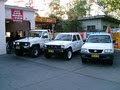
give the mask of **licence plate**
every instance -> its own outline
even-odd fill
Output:
[[[54,53],[54,50],[48,50],[49,53]]]
[[[16,46],[16,49],[20,49],[20,47],[18,46]]]
[[[92,58],[99,58],[99,55],[95,54],[91,55]]]

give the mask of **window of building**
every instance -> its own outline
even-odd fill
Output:
[[[96,29],[95,26],[96,25],[89,25],[91,26],[87,26],[87,30],[92,30]]]
[[[106,30],[107,28],[107,26],[103,26],[103,30]]]

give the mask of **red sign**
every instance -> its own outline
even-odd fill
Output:
[[[22,21],[23,19],[23,11],[21,10],[13,10],[12,8],[11,13],[11,17],[13,21]]]
[[[80,32],[80,34],[83,40],[85,37],[85,32]]]

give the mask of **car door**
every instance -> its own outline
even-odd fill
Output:
[[[83,42],[79,34],[75,35],[77,36],[77,50],[80,50],[83,44]]]
[[[77,49],[77,39],[76,35],[73,35],[72,43],[73,45],[72,44],[73,47],[72,48],[74,53]]]
[[[46,42],[47,43],[49,40],[49,36],[47,31],[44,31],[42,35],[42,38],[41,41],[42,39],[41,43],[42,41],[41,46],[42,48]]]

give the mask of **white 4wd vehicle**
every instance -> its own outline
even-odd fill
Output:
[[[60,55],[61,53],[61,56],[65,56],[66,59],[69,60],[72,58],[72,53],[81,49],[82,44],[83,46],[83,41],[79,33],[62,33],[58,34],[54,40],[55,41],[53,41],[46,43],[45,44],[45,57],[47,58],[49,58],[53,55],[57,55],[55,54]]]
[[[19,56],[23,55],[24,52],[29,52],[32,57],[38,57],[42,48],[43,48],[44,44],[45,43],[50,41],[50,39],[49,35],[48,30],[32,30],[34,31],[30,31],[27,36],[27,37],[23,39],[17,40],[14,42],[15,53],[18,57]]]
[[[81,58],[83,63],[86,63],[87,60],[108,60],[108,62],[111,66],[113,64],[113,60],[114,54],[113,56],[114,52],[113,41],[111,35],[106,33],[104,34],[93,34],[89,35],[89,36],[85,43],[82,47],[81,50]]]

